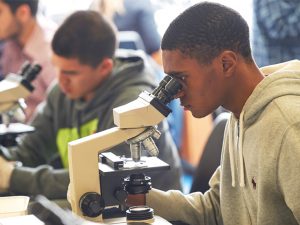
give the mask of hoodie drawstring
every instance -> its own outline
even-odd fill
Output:
[[[243,141],[244,127],[243,120],[244,115],[244,111],[242,111],[240,115],[239,121],[239,125],[238,130],[239,128],[238,143],[238,148],[239,164],[240,182],[240,187],[244,187],[245,185],[245,177],[244,173],[245,169],[244,166],[243,149]]]
[[[228,135],[229,143],[229,153],[230,165],[231,173],[232,183],[232,187],[235,187],[235,166],[234,153],[233,151],[234,147],[233,143],[232,128],[232,120],[233,116],[230,116],[228,123],[229,131],[229,137]],[[225,143],[225,147],[226,145],[228,143]]]
[[[232,187],[235,187],[236,183],[235,164],[235,151],[234,153],[235,147],[234,141],[235,139],[235,134],[238,138],[238,142],[237,144],[238,148],[237,150],[239,165],[239,176],[240,180],[239,184],[241,188],[245,186],[245,177],[244,173],[245,169],[244,167],[243,150],[242,143],[243,145],[243,132],[244,134],[243,126],[243,122],[244,112],[242,111],[240,115],[239,121],[239,125],[237,128],[238,130],[237,134],[236,134],[235,129],[235,127],[233,123],[233,114],[230,118],[228,122],[228,127],[230,128],[229,133],[228,140],[229,138],[229,156],[231,173],[232,181]]]

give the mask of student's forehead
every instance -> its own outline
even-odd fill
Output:
[[[195,57],[194,57],[188,53],[184,53],[180,50],[176,50],[178,49],[174,50],[163,50],[162,53],[162,58],[167,62],[178,62],[176,63],[183,61],[195,60]]]
[[[181,60],[182,56],[180,55],[178,51],[173,51],[175,50],[169,51],[171,50],[166,50],[162,52],[162,56],[163,64],[165,68],[165,69],[169,70],[176,67]]]
[[[186,67],[189,67],[191,63],[195,63],[196,61],[196,59],[190,57],[183,54],[179,51],[175,51],[174,50],[170,51],[163,51],[163,58],[162,56],[163,61],[163,65],[165,73],[171,73],[175,74],[176,73],[180,73],[184,72],[185,69],[186,71]]]

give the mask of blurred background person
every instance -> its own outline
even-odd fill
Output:
[[[118,31],[135,31],[141,38],[144,49],[147,54],[152,56],[155,61],[161,66],[160,42],[161,38],[158,32],[154,17],[154,10],[150,0],[113,0],[115,1],[107,0],[94,0],[91,5],[90,8],[101,12],[113,21],[117,27]]]
[[[253,51],[253,55],[259,67],[264,66],[294,59],[300,59],[300,1],[298,0],[253,0],[253,10],[254,14],[253,19],[253,35],[252,39]]]
[[[17,73],[24,62],[28,61],[38,63],[42,66],[42,71],[33,82],[35,89],[33,93],[26,99],[27,108],[25,109],[26,121],[30,120],[36,107],[45,97],[47,88],[55,77],[55,71],[50,59],[51,57],[51,48],[50,44],[52,36],[55,30],[53,24],[42,24],[37,20],[38,0],[0,0],[0,40],[4,41],[0,63],[1,73],[5,76],[10,73]]]

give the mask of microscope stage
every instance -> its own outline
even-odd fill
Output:
[[[131,173],[140,172],[138,173],[145,172],[166,170],[171,169],[169,165],[158,158],[156,157],[141,157],[141,160],[138,162],[131,161],[133,160],[129,158],[125,158],[119,157],[121,158],[119,159],[123,161],[123,163],[122,167],[118,168],[114,168],[108,164],[106,163],[99,162],[99,168],[101,175],[105,176],[106,175],[113,173],[124,174],[128,174],[128,170]]]
[[[6,126],[5,124],[0,124],[0,136],[8,134],[20,134],[25,133],[32,132],[34,131],[34,127],[25,124],[17,123],[12,123],[8,125],[10,126]]]

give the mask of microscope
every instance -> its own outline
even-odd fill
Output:
[[[33,127],[20,123],[13,123],[16,121],[24,121],[25,119],[24,109],[26,108],[24,98],[28,97],[34,89],[31,83],[36,77],[41,70],[41,66],[37,64],[33,66],[28,62],[23,65],[19,74],[15,74],[11,73],[7,75],[5,79],[0,82],[0,111],[2,122],[0,125],[0,145],[7,147],[12,146],[16,144],[15,139],[20,134],[34,131]]]
[[[160,132],[156,129],[156,125],[162,121],[172,111],[166,106],[174,97],[182,87],[180,82],[176,79],[166,75],[155,90],[151,94],[145,91],[140,94],[137,99],[126,104],[113,109],[114,124],[117,126],[68,143],[69,168],[70,180],[68,199],[71,204],[73,212],[77,215],[88,220],[96,222],[100,222],[108,218],[123,216],[125,212],[130,215],[131,219],[135,220],[135,212],[145,212],[146,218],[153,216],[153,211],[145,206],[141,208],[132,208],[132,212],[126,211],[126,200],[129,195],[145,195],[151,188],[151,178],[145,175],[148,171],[157,171],[169,169],[169,165],[157,158],[158,150],[152,138],[159,138]],[[130,145],[131,158],[127,158],[105,151],[125,141]],[[141,151],[142,145],[148,152],[150,157],[142,156]]]

